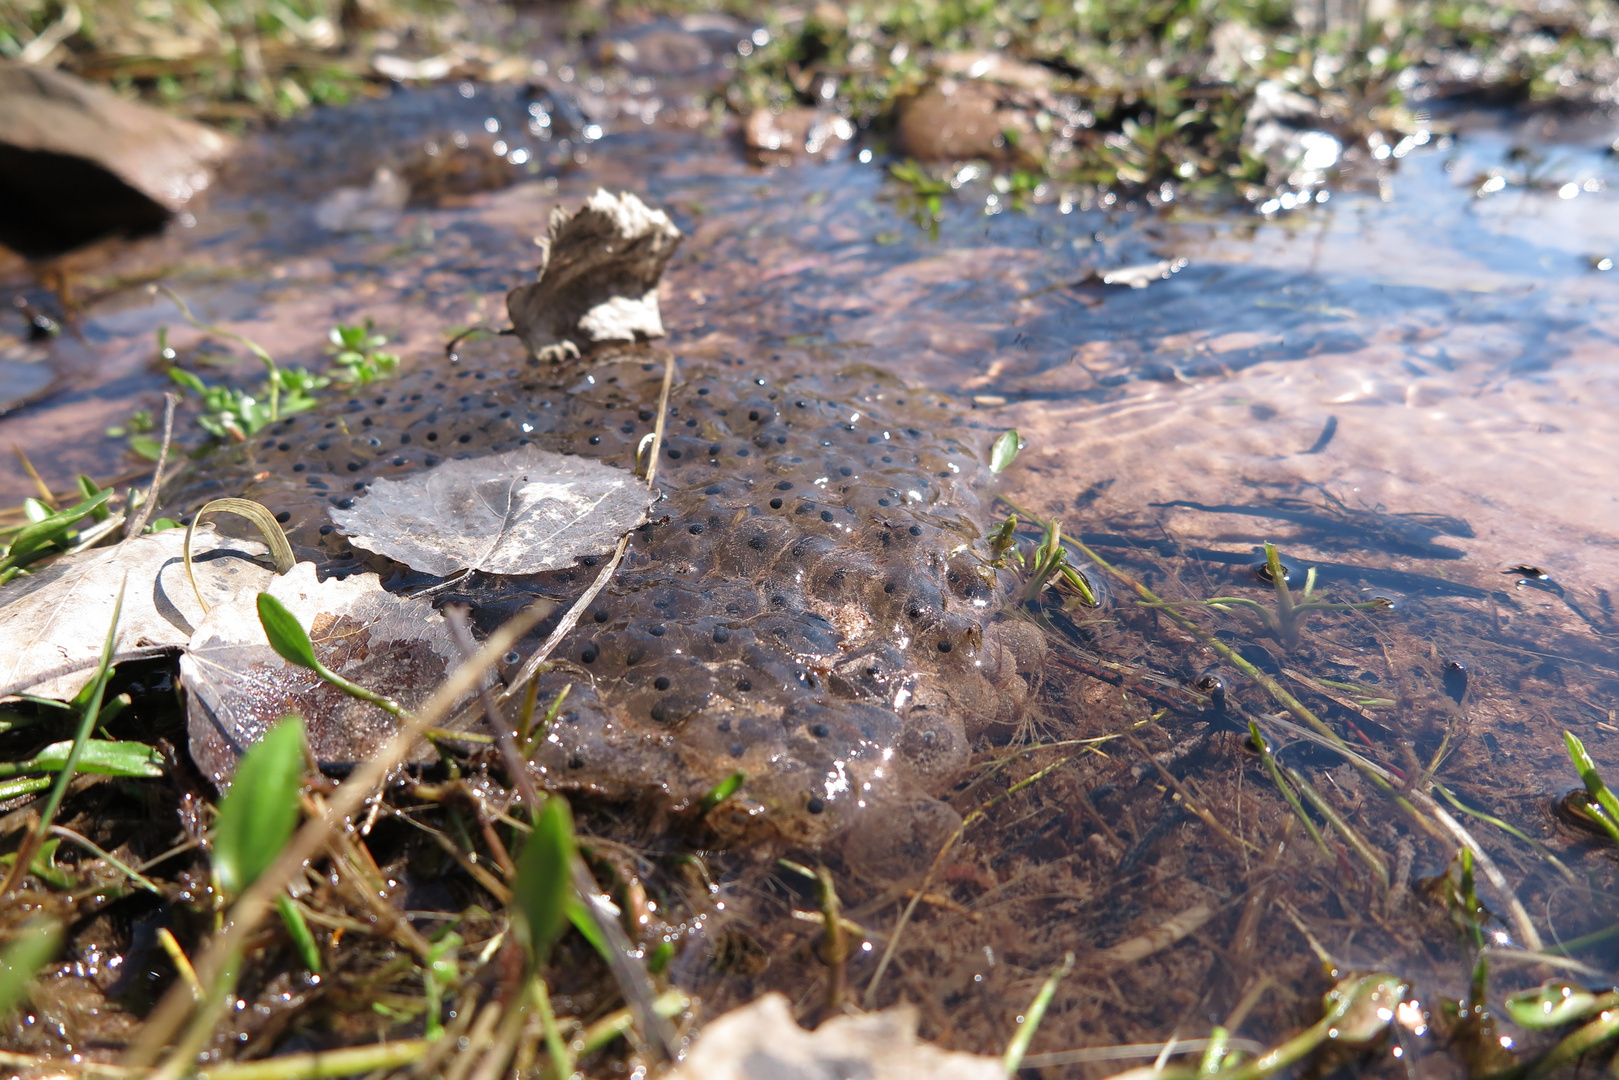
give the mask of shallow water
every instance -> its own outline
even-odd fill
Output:
[[[135,464],[95,432],[161,400],[153,334],[162,325],[188,367],[219,358],[145,282],[164,280],[206,317],[259,341],[286,363],[318,364],[329,325],[372,317],[411,357],[435,354],[456,327],[503,324],[504,291],[528,277],[549,210],[601,186],[630,188],[669,210],[689,236],[664,280],[663,311],[674,351],[695,361],[777,356],[800,370],[870,363],[910,384],[963,396],[985,428],[1017,427],[1030,444],[1003,483],[1009,501],[1063,523],[1172,600],[1237,595],[1269,604],[1255,545],[1278,542],[1298,588],[1309,565],[1332,600],[1394,599],[1394,610],[1316,615],[1292,648],[1207,609],[1194,617],[1309,700],[1350,742],[1403,779],[1424,773],[1548,846],[1571,870],[1566,877],[1532,848],[1461,812],[1546,946],[1603,928],[1614,918],[1614,861],[1553,815],[1553,801],[1577,782],[1560,745],[1564,727],[1578,733],[1610,776],[1619,775],[1619,665],[1613,656],[1619,439],[1610,421],[1619,398],[1608,369],[1619,350],[1619,280],[1600,260],[1619,258],[1614,123],[1474,115],[1328,201],[1270,217],[1179,208],[1153,215],[1056,205],[986,215],[982,183],[968,182],[936,231],[919,228],[881,165],[849,160],[758,172],[729,144],[673,121],[604,116],[604,135],[553,160],[487,174],[506,188],[454,193],[374,231],[334,236],[311,219],[321,193],[412,157],[420,143],[519,129],[530,95],[448,87],[297,122],[255,144],[188,228],[81,256],[74,284],[82,309],[51,346],[25,344],[21,315],[8,315],[5,360],[53,364],[63,388],[0,418],[0,438],[22,445],[56,489],[82,469],[104,479]],[[1465,996],[1472,957],[1438,884],[1457,847],[1433,813],[1405,814],[1365,776],[1276,721],[1277,708],[1212,651],[1143,608],[1115,581],[1111,606],[1098,613],[1048,613],[1054,656],[1021,737],[1050,741],[1128,733],[999,805],[946,863],[879,996],[919,1000],[929,1033],[960,1047],[996,1051],[1047,969],[1074,950],[1081,967],[1060,989],[1035,1050],[1202,1035],[1238,1008],[1237,1033],[1270,1042],[1317,1018],[1325,957],[1340,971],[1385,968],[1410,978],[1435,1027],[1402,1026],[1376,1057],[1389,1070],[1455,1075],[1465,1054],[1443,1052],[1441,1001]],[[815,903],[746,861],[716,857],[722,892],[685,891],[666,873],[670,925],[708,934],[673,970],[718,1005],[780,986],[813,1017],[826,977],[795,909]],[[1250,717],[1371,849],[1370,861],[1323,822],[1325,855],[1305,835],[1240,733]],[[869,979],[904,894],[849,867],[838,888],[873,947],[850,964],[852,986]],[[1507,955],[1529,943],[1504,891],[1480,883],[1498,946],[1491,998],[1556,973]],[[1139,290],[1099,284],[1092,273],[1164,260],[1179,269]],[[1576,953],[1598,983],[1619,973],[1619,953],[1599,942]],[[1130,945],[1177,917],[1180,928],[1138,959]],[[1319,679],[1382,689],[1364,707]],[[1046,751],[1006,766],[1012,780],[1058,759]],[[1223,712],[1196,688],[1205,676],[1227,687]],[[15,468],[0,477],[6,499],[32,491]],[[1535,1038],[1505,1026],[1461,1045]],[[1053,1066],[1046,1075],[1105,1075],[1106,1066]],[[974,786],[955,796],[963,813],[989,794]],[[1514,182],[1477,196],[1492,167]],[[979,765],[1009,755],[985,743]]]

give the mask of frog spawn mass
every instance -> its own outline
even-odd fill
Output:
[[[1038,639],[1024,624],[991,622],[1005,598],[1002,582],[986,561],[983,440],[948,399],[904,388],[871,368],[809,375],[721,360],[679,363],[656,480],[661,496],[647,524],[633,532],[622,564],[538,677],[542,704],[570,685],[567,701],[532,760],[544,786],[657,801],[670,811],[685,810],[737,769],[747,774],[743,791],[708,818],[721,834],[736,839],[768,832],[813,847],[847,831],[858,862],[923,861],[958,819],[935,795],[960,773],[973,738],[1016,721],[1038,658]],[[170,504],[183,512],[225,493],[256,499],[278,514],[294,544],[336,573],[365,562],[328,519],[329,510],[364,498],[367,483],[526,444],[627,466],[655,420],[664,367],[662,353],[624,346],[561,363],[534,360],[505,338],[487,340],[380,386],[271,426],[258,439],[214,458]],[[540,640],[598,572],[599,556],[563,570],[518,578],[475,574],[439,596],[471,602],[485,631],[538,595],[560,605],[523,649]],[[849,830],[859,819],[884,825]]]

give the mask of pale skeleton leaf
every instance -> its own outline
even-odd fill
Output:
[[[804,1080],[811,1077],[861,1077],[870,1080],[1006,1080],[1000,1059],[940,1049],[917,1038],[918,1013],[914,1006],[902,1005],[878,1012],[833,1017],[811,1033],[798,1027],[786,997],[773,991],[708,1023],[684,1061],[667,1076],[667,1080]]]
[[[526,445],[501,454],[451,461],[398,481],[379,479],[351,509],[330,511],[332,519],[355,546],[387,556],[426,573],[447,576],[469,569],[504,575],[530,574],[570,566],[577,557],[606,553],[629,530],[643,523],[655,496],[628,471],[587,458],[561,455]]]
[[[137,537],[117,546],[64,556],[32,575],[10,582],[0,592],[0,698],[21,693],[59,700],[69,700],[91,679],[110,625],[120,585],[128,575],[121,616],[118,660],[152,647],[181,649],[203,618],[203,609],[186,574],[183,559],[184,529],[173,529]],[[272,569],[253,560],[268,553],[263,543],[219,537],[209,525],[197,529],[192,548],[195,584],[209,604],[221,603],[245,588],[259,589],[275,575]]]
[[[212,610],[198,628],[181,659],[181,680],[186,693],[192,758],[203,773],[223,788],[241,755],[283,716],[293,711],[305,717],[309,747],[319,763],[352,764],[374,756],[399,727],[395,719],[376,706],[354,698],[321,680],[314,672],[285,662],[270,646],[257,616],[257,589],[247,589]],[[369,689],[398,701],[407,711],[419,707],[462,660],[446,623],[428,601],[385,593],[374,573],[317,581],[314,564],[302,562],[263,589],[285,605],[309,633],[317,658],[328,668]],[[423,746],[411,761],[431,760],[431,750]]]

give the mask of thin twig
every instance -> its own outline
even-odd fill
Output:
[[[140,887],[160,896],[163,892],[153,882],[138,871],[100,847],[86,837],[68,828],[58,825],[52,825],[49,830],[57,836],[79,845],[123,874]]]
[[[649,489],[653,487],[657,473],[658,457],[666,425],[668,402],[671,392],[674,369],[674,354],[669,352],[666,356],[665,370],[662,383],[659,407],[654,429],[649,461],[647,469],[646,482]]]
[[[532,821],[540,811],[540,800],[532,779],[516,746],[512,729],[504,717],[500,704],[487,684],[479,687],[480,699],[513,785],[526,806]],[[469,629],[466,606],[454,604],[445,608],[443,614],[450,626],[452,635],[465,660],[470,661],[476,654],[476,644]]]
[[[608,562],[588,589],[574,603],[542,645],[530,656],[505,689],[496,697],[502,704],[510,699],[520,687],[538,674],[540,668],[566,635],[571,632],[589,605],[607,584],[623,558],[629,538],[627,533],[619,542]]]
[[[26,473],[34,484],[40,496],[40,501],[54,511],[59,508],[48,486],[43,480],[20,445],[13,442],[13,451]]]
[[[123,543],[127,544],[142,533],[155,511],[165,477],[165,468],[171,446],[175,409],[179,398],[175,393],[166,393],[162,441],[151,484],[144,502],[132,521],[127,524]]]

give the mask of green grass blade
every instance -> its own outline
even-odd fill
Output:
[[[1200,1058],[1197,1072],[1200,1077],[1208,1077],[1218,1073],[1230,1054],[1230,1033],[1226,1028],[1217,1025],[1212,1030],[1203,1053]]]
[[[543,964],[568,912],[569,901],[573,896],[570,862],[577,857],[570,807],[562,797],[553,794],[548,796],[531,834],[518,860],[513,892],[513,905],[535,965]]]
[[[1275,784],[1302,823],[1320,851],[1330,861],[1334,856],[1313,822],[1304,809],[1295,791],[1282,775],[1274,756],[1256,723],[1250,720],[1249,728],[1252,741],[1259,750],[1262,761]]]
[[[586,905],[575,896],[569,898],[566,911],[568,920],[574,927],[591,945],[599,955],[606,959],[610,959],[610,945]]]
[[[741,789],[747,778],[746,771],[736,770],[719,783],[702,797],[700,804],[702,813],[707,814],[718,805],[733,796]]]
[[[1583,742],[1570,732],[1565,730],[1565,738],[1569,755],[1586,788],[1590,800],[1592,815],[1608,834],[1615,844],[1619,846],[1619,801],[1604,782],[1594,761],[1584,747]]]
[[[575,1058],[567,1041],[563,1038],[551,1004],[547,987],[543,979],[536,978],[534,982],[534,994],[548,1053],[551,1059],[551,1073],[554,1080],[567,1080],[575,1074]]]
[[[87,740],[77,763],[77,771],[124,777],[153,778],[163,775],[162,757],[153,747],[137,742]],[[12,777],[33,772],[57,772],[66,767],[76,744],[72,741],[61,741],[47,746],[32,758],[22,763],[0,763],[0,777]]]
[[[213,866],[222,887],[229,896],[240,895],[275,860],[291,836],[300,815],[298,793],[304,769],[304,734],[302,718],[292,714],[276,724],[241,758],[229,790],[221,802],[213,836]]]
[[[1061,980],[1074,967],[1074,955],[1068,952],[1063,963],[1053,970],[1043,984],[1018,1026],[1003,1056],[1003,1070],[1008,1077],[1015,1076]]]
[[[1530,846],[1557,869],[1559,873],[1572,883],[1578,880],[1574,873],[1546,847],[1509,823],[1501,819],[1466,805],[1452,792],[1442,784],[1435,783],[1432,787],[1458,811],[1476,819],[1486,822]]]
[[[306,968],[313,974],[320,974],[322,970],[319,948],[300,907],[285,892],[277,896],[277,909],[299,955]]]
[[[1288,767],[1285,771],[1288,778],[1311,805],[1321,814],[1348,845],[1374,873],[1385,888],[1389,885],[1389,872],[1382,858],[1370,845],[1297,770]]]
[[[55,954],[61,940],[61,926],[53,921],[38,921],[25,926],[19,935],[0,955],[0,1016],[22,1000],[33,977]]]

